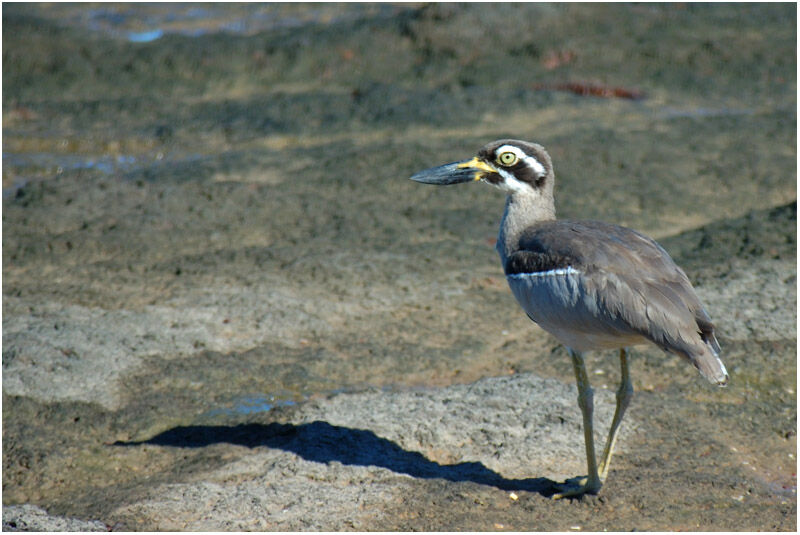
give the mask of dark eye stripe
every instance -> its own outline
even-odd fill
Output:
[[[494,144],[488,145],[484,147],[479,151],[478,156],[483,159],[489,161],[494,161],[514,175],[517,180],[530,184],[534,188],[541,188],[546,180],[548,174],[546,160],[542,160],[537,151],[533,147],[530,151],[523,146],[513,143],[512,140],[502,140]],[[500,157],[503,153],[512,151],[504,150],[500,153],[499,150],[504,145],[510,145],[516,147],[540,165],[541,169],[538,170],[530,166],[526,159],[520,158],[510,166],[501,164]],[[496,184],[502,181],[501,175],[496,175],[490,176],[485,176],[484,180],[489,183]]]
[[[509,168],[516,178],[521,181],[530,184],[535,187],[540,187],[544,181],[546,175],[541,175],[523,160],[519,160],[516,164]]]

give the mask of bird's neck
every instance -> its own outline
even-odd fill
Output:
[[[526,228],[538,222],[556,220],[554,201],[552,195],[535,193],[529,194],[514,193],[507,196],[504,214],[501,222],[497,245],[497,249],[504,267],[507,258],[519,249],[519,240]]]

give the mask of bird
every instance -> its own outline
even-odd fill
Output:
[[[509,287],[528,317],[564,345],[571,358],[578,390],[578,404],[582,413],[588,476],[573,478],[557,485],[552,498],[576,497],[598,493],[607,477],[615,443],[622,420],[633,396],[628,354],[630,347],[649,343],[687,360],[711,383],[721,386],[728,384],[729,375],[720,357],[721,349],[715,335],[715,327],[685,273],[656,241],[632,229],[600,221],[556,219],[554,193],[555,176],[552,161],[544,147],[536,143],[512,139],[502,139],[485,144],[473,158],[422,170],[409,178],[423,184],[448,185],[478,181],[490,184],[506,193],[506,201],[496,246]],[[616,395],[616,406],[599,466],[596,459],[593,430],[593,390],[588,378],[583,354],[589,350],[619,350],[621,380]]]

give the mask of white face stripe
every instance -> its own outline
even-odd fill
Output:
[[[508,275],[507,278],[522,279],[556,276],[575,275],[582,273],[569,265],[568,267],[539,272],[525,273],[519,273]]]
[[[504,152],[513,152],[519,159],[523,161],[537,173],[539,177],[544,176],[546,172],[545,167],[535,158],[528,155],[520,149],[512,145],[504,145],[495,150],[495,155],[498,155]]]
[[[518,180],[509,172],[502,168],[498,168],[497,171],[503,178],[503,182],[495,185],[498,187],[509,191],[522,191],[526,189],[530,190],[529,186]]]

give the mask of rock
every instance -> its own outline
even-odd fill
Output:
[[[48,514],[46,510],[34,505],[17,505],[3,506],[3,531],[23,531],[56,532],[95,531],[110,531],[110,527],[98,520],[83,520]]]

